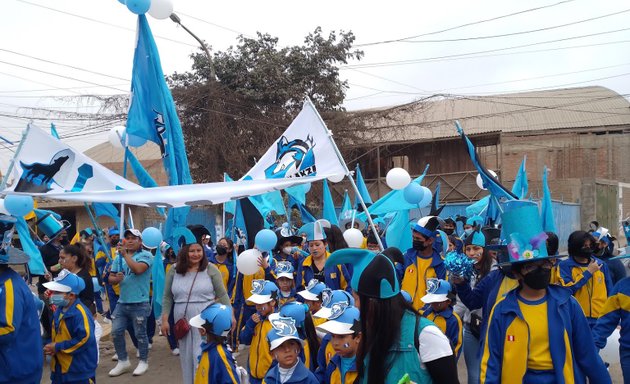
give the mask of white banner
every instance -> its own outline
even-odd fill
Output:
[[[327,128],[310,100],[306,100],[302,110],[280,137],[267,151],[257,163],[241,180],[250,178],[257,179],[300,178],[310,176],[326,176],[345,175],[345,168],[337,155],[332,138]]]
[[[243,180],[228,182],[219,182],[202,184],[180,185],[130,190],[119,190],[84,192],[47,193],[43,194],[29,193],[29,195],[68,201],[85,202],[120,203],[139,206],[168,207],[207,205],[219,204],[229,201],[262,194],[287,188],[292,186],[322,180],[325,176],[315,176],[285,179],[255,180]]]
[[[15,176],[14,181],[5,191],[23,192],[30,194],[49,194],[70,191],[97,191],[123,189],[142,189],[140,186],[127,180],[40,129],[30,124],[19,150],[14,157],[14,166],[12,175]]]

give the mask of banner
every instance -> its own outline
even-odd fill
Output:
[[[15,178],[13,184],[4,191],[24,192],[30,194],[58,194],[68,191],[79,192],[113,190],[118,189],[137,190],[142,188],[118,175],[59,140],[33,125],[29,124],[19,150],[14,157],[13,174]]]

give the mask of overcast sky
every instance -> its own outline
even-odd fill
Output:
[[[349,110],[400,104],[438,93],[477,95],[593,85],[605,86],[627,97],[630,87],[630,2],[621,0],[470,1],[365,1],[321,0],[316,2],[274,1],[242,1],[173,0],[175,9],[184,24],[216,50],[224,50],[235,43],[239,33],[252,38],[258,30],[279,37],[281,46],[302,44],[304,36],[320,25],[326,34],[332,30],[352,31],[356,37],[356,45],[365,52],[365,57],[342,68],[341,75],[350,82],[345,105]],[[116,0],[3,0],[0,20],[0,136],[19,142],[21,132],[32,117],[39,127],[47,128],[52,120],[66,141],[82,151],[107,139],[108,126],[89,127],[94,121],[58,118],[46,119],[45,109],[92,113],[99,107],[79,95],[127,93],[129,89],[137,17]],[[149,19],[158,46],[165,75],[189,70],[191,62],[188,55],[199,47],[194,39],[170,20]],[[0,145],[0,170],[5,171],[14,147]],[[78,96],[74,102],[50,96]]]

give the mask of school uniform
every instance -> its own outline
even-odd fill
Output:
[[[270,352],[270,346],[266,336],[273,327],[268,318],[261,316],[261,321],[256,324],[250,317],[247,321],[245,325],[241,330],[239,339],[241,344],[250,345],[247,367],[251,384],[260,383],[271,366],[273,359]]]
[[[230,297],[234,311],[235,318],[237,322],[236,327],[236,331],[233,336],[232,345],[236,346],[240,337],[240,331],[244,326],[250,317],[256,312],[255,305],[247,300],[252,295],[251,290],[253,280],[267,280],[274,281],[270,269],[266,269],[260,268],[255,274],[246,276],[238,272],[232,289],[232,293]]]
[[[326,286],[332,290],[350,290],[349,282],[351,277],[344,265],[326,266],[317,275],[311,254],[302,261],[298,268],[298,277],[296,281],[298,291],[305,289],[309,282],[314,278],[326,284]],[[326,258],[330,255],[327,251]]]
[[[217,261],[216,254],[212,253],[208,258],[209,262],[216,266],[219,270],[221,272],[223,283],[226,288],[227,292],[232,293],[233,291],[233,285],[235,280],[234,265],[230,263],[229,258],[226,257],[226,261],[222,262]]]
[[[324,382],[328,365],[332,358],[336,353],[330,341],[332,340],[332,336],[330,333],[326,333],[321,342],[320,347],[317,353],[317,368],[315,372],[316,376],[320,382]]]
[[[417,310],[421,309],[425,304],[420,300],[426,293],[427,288],[426,281],[431,278],[446,279],[446,270],[444,266],[443,260],[439,254],[434,250],[431,256],[427,257],[420,256],[418,251],[412,248],[407,251],[404,256],[404,275],[402,280],[401,289],[411,294],[413,307]]]
[[[298,359],[298,361],[290,377],[285,381],[281,381],[281,376],[279,364],[275,364],[266,374],[261,384],[319,384],[319,383],[311,371]]]
[[[352,384],[358,376],[358,372],[356,366],[356,356],[349,358],[343,358],[335,353],[326,369],[325,383],[330,384]]]
[[[453,307],[448,307],[444,310],[440,312],[434,312],[430,306],[424,313],[423,316],[432,321],[446,335],[450,342],[454,352],[456,359],[458,359],[461,352],[463,337],[463,330],[462,321],[459,315],[453,311]]]
[[[240,384],[240,378],[236,366],[235,361],[228,347],[224,344],[214,342],[210,343],[202,343],[201,348],[202,352],[199,360],[199,364],[196,372],[194,384],[227,383]]]

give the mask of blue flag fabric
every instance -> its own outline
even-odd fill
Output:
[[[384,215],[390,212],[413,209],[417,209],[419,205],[408,203],[404,197],[404,189],[399,190],[393,190],[388,193],[372,204],[369,209],[370,214],[377,215]],[[425,176],[429,168],[427,164],[423,173],[411,182],[420,184]],[[358,217],[363,220],[366,220],[366,215],[363,211]]]
[[[233,215],[235,214],[236,208],[236,201],[229,201],[224,203],[224,211]],[[231,182],[234,180],[226,173],[224,173],[224,182]],[[228,228],[226,225],[226,229]]]
[[[504,198],[507,200],[514,200],[519,198],[500,183],[488,171],[480,162],[474,146],[465,134],[458,121],[455,122],[457,130],[465,144],[472,162],[482,178],[484,187],[488,189],[488,191],[498,199]]]
[[[442,183],[438,182],[432,197],[430,215],[432,215],[439,216],[439,212],[441,212],[439,205],[440,198],[441,184]]]
[[[42,275],[46,274],[46,269],[40,252],[38,248],[34,243],[31,237],[28,225],[23,217],[17,217],[17,220],[15,224],[15,228],[19,236],[22,250],[30,257],[28,264],[30,273],[34,275]]]
[[[169,180],[169,185],[179,185],[192,183],[182,130],[173,99],[164,77],[157,48],[147,20],[145,15],[138,15],[138,39],[134,55],[131,90],[132,96],[127,123],[127,133],[152,141],[160,147],[164,164]]]
[[[128,161],[140,185],[146,188],[158,187],[158,185],[151,176],[144,168],[140,162],[132,152],[127,147],[125,150]]]
[[[348,190],[345,190],[340,213],[339,217],[341,218],[346,216],[347,214],[348,216],[347,212],[349,212],[353,210],[350,200],[348,192]]]
[[[292,197],[298,202],[303,205],[307,204],[306,203],[306,193],[310,190],[311,186],[311,182],[306,184],[296,185],[297,186],[290,187],[285,189],[285,192]]]
[[[369,205],[374,204],[372,200],[367,187],[361,173],[359,163],[356,166],[356,173],[355,171],[357,189],[358,189],[360,195],[363,199],[364,203],[369,206]],[[356,209],[359,209],[360,203],[358,196],[355,196],[355,205]]]
[[[51,123],[51,127],[50,128],[51,132],[51,136],[52,136],[57,139],[60,139],[59,135],[56,129],[56,127],[54,123]]]
[[[489,225],[493,225],[498,222],[501,212],[498,201],[494,196],[490,196],[490,198],[487,207],[484,224]]]
[[[465,209],[467,218],[468,217],[477,216],[481,216],[482,214],[487,208],[489,204],[490,196],[486,196],[484,197],[478,201],[470,205]]]
[[[300,211],[301,217],[302,225],[309,223],[315,222],[317,220],[307,208],[306,206],[295,199],[290,193],[288,196],[288,204],[289,208],[296,208]]]
[[[528,182],[526,170],[526,156],[525,156],[520,166],[516,176],[514,184],[512,188],[512,193],[520,199],[525,199],[528,192]]]
[[[91,203],[94,210],[96,217],[104,216],[112,218],[115,222],[119,222],[120,214],[117,208],[113,204],[109,203]]]
[[[404,252],[412,246],[412,227],[410,223],[409,209],[399,210],[389,224],[386,233],[386,242],[389,247],[396,247]]]
[[[161,260],[160,250],[158,246],[156,256],[155,254],[156,261],[153,262],[152,267],[152,287],[154,292],[164,292],[165,273],[164,266]],[[162,295],[154,294],[153,297],[153,309],[155,317],[158,318],[162,315]]]
[[[339,222],[338,221],[338,217],[335,210],[334,203],[326,178],[323,181],[323,211],[322,218],[328,220],[332,224],[338,226]]]
[[[557,233],[556,225],[555,224],[552,205],[551,194],[548,184],[548,170],[545,165],[543,172],[542,178],[543,196],[541,207],[541,214],[543,225],[543,230],[546,231]]]

